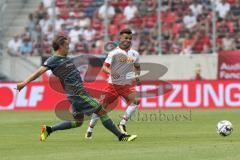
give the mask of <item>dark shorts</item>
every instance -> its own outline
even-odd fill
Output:
[[[72,113],[74,118],[78,116],[79,115],[85,115],[89,116],[98,110],[100,106],[100,104],[97,100],[92,97],[87,93],[83,94],[81,94],[72,96],[68,96],[68,98],[72,106]]]

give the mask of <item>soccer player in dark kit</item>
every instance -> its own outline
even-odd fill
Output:
[[[75,121],[64,121],[54,125],[50,126],[43,125],[41,130],[40,141],[45,141],[49,135],[56,131],[69,129],[79,127],[83,124],[84,115],[90,115],[94,113],[98,115],[100,118],[104,127],[108,129],[111,132],[118,137],[119,141],[132,141],[137,138],[137,135],[129,135],[121,133],[114,124],[112,120],[108,116],[106,112],[98,102],[85,91],[81,77],[79,72],[73,62],[72,58],[67,57],[69,49],[69,42],[68,38],[62,35],[59,35],[54,38],[52,45],[53,49],[55,53],[45,61],[45,63],[35,72],[31,75],[24,81],[17,84],[17,90],[19,91],[26,86],[26,85],[40,76],[48,70],[51,70],[55,76],[59,78],[64,88],[66,94],[72,106],[72,115]]]

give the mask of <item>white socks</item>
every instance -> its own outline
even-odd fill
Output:
[[[100,119],[97,114],[93,113],[92,116],[92,117],[90,121],[89,126],[87,130],[87,132],[93,132],[93,129],[95,125],[96,125],[98,120]]]
[[[139,105],[137,105],[133,103],[131,103],[128,107],[123,116],[121,122],[120,120],[120,125],[126,125],[127,122],[130,117],[131,119],[131,117],[135,112],[138,106]],[[93,129],[97,123],[98,120],[100,119],[97,114],[93,113],[92,117],[90,121],[89,126],[87,130],[87,132],[93,132]]]
[[[130,117],[131,119],[131,117],[135,112],[138,106],[139,105],[137,105],[133,103],[131,103],[128,107],[124,115],[123,116],[122,120],[120,121],[120,125],[125,125],[127,122]]]

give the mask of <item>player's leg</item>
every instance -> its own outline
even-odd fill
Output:
[[[129,88],[125,89],[125,90],[124,94],[122,94],[125,99],[127,99],[128,103],[130,103],[130,104],[126,110],[118,126],[119,126],[119,128],[123,133],[127,134],[126,124],[131,117],[135,112],[137,109],[140,102],[140,99],[138,94],[135,90],[135,89],[131,87],[132,88]],[[129,95],[126,95],[127,94]]]
[[[119,141],[132,141],[136,139],[137,137],[137,135],[128,135],[123,133],[117,129],[117,128],[111,119],[107,114],[105,110],[101,107],[99,107],[99,108],[95,113],[99,116],[101,121],[102,121],[103,126],[111,132],[116,136],[118,137]]]
[[[110,109],[106,108],[108,107],[108,104],[110,104],[118,98],[118,94],[115,91],[112,85],[108,85],[104,90],[105,92],[100,96],[99,101],[102,105],[102,106],[107,112],[112,109]],[[97,123],[97,122],[100,118],[97,114],[93,113],[91,120],[90,120],[88,128],[86,133],[85,136],[86,139],[92,139],[93,135],[93,131],[95,126]]]
[[[85,135],[85,138],[88,139],[92,139],[93,135],[93,131],[95,126],[100,118],[99,118],[97,114],[93,113],[90,121],[89,124],[87,131]]]
[[[56,131],[63,130],[65,130],[73,128],[80,127],[82,125],[84,117],[84,115],[82,114],[73,113],[73,119],[74,117],[75,121],[64,121],[56,124],[52,126],[49,126],[43,125],[41,130],[40,141],[45,141],[49,135]]]
[[[118,136],[119,141],[131,141],[137,138],[137,136],[135,135],[126,135],[124,134],[120,131],[118,129],[111,119],[107,114],[108,111],[103,108],[98,101],[93,98],[90,96],[86,96],[85,98],[86,102],[88,102],[91,106],[93,106],[91,107],[97,109],[93,112],[99,116],[102,123],[104,127],[114,134],[117,138]],[[90,113],[89,111],[88,114]]]
[[[72,110],[72,119],[69,120],[69,119],[62,122],[56,124],[52,126],[43,125],[41,130],[40,141],[44,141],[46,140],[48,136],[54,132],[61,130],[65,130],[80,127],[82,124],[84,119],[84,115],[82,111],[78,109],[81,108],[79,107],[84,105],[84,104],[79,96],[70,96],[72,97],[68,97],[70,104],[71,102]]]

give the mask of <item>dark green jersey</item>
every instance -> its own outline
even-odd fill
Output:
[[[73,64],[73,59],[65,56],[53,55],[47,59],[43,65],[44,66],[51,70],[55,76],[57,76],[60,80],[68,96],[77,95],[81,93],[81,92],[85,92],[83,88],[82,80],[80,74],[80,73],[77,69],[74,63]]]

